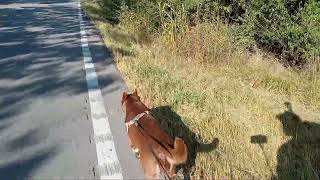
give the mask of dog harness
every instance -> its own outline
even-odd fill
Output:
[[[141,113],[136,116],[135,115],[135,119],[134,117],[131,121],[125,123],[125,124],[127,128],[127,132],[128,130],[131,125],[135,125],[138,126],[138,123],[139,119],[143,117],[144,115],[149,114],[151,113],[149,111],[145,111]]]

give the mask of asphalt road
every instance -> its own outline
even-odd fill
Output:
[[[88,90],[86,82],[80,38],[80,32],[78,10],[78,1],[74,0],[0,0],[0,7],[0,179],[87,179],[100,178],[94,167],[97,165],[97,157],[92,123],[90,115],[90,105],[88,101]],[[124,179],[143,179],[141,168],[128,146],[128,141],[124,121],[124,115],[121,110],[120,103],[121,94],[126,87],[113,62],[111,52],[105,47],[93,26],[89,22],[85,22],[89,46],[98,76],[99,84],[102,93],[115,146]]]

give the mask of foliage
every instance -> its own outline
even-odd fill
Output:
[[[312,57],[318,57],[320,53],[320,2],[313,0],[306,1],[304,0],[271,0],[267,1],[239,0],[228,1],[208,0],[189,1],[175,0],[167,0],[163,1],[157,0],[151,0],[133,1],[125,0],[121,1],[103,0],[106,10],[118,20],[128,31],[137,34],[137,38],[142,37],[146,40],[151,34],[159,34],[163,36],[170,47],[174,45],[178,34],[187,32],[189,27],[199,23],[208,22],[216,23],[218,17],[230,25],[233,31],[233,35],[234,43],[241,47],[249,48],[258,47],[263,50],[271,52],[290,65],[299,66],[304,64],[306,60]],[[118,7],[122,5],[126,8],[118,8],[112,14],[109,9],[116,5]]]
[[[247,46],[251,46],[255,43],[261,48],[282,56],[290,65],[300,65],[304,64],[305,60],[313,56],[319,56],[320,44],[319,36],[320,34],[320,2],[312,1],[305,3],[294,1],[271,0],[266,2],[260,1],[253,1],[245,14],[241,24],[235,27],[235,35],[240,41],[244,39],[246,40],[242,45]]]

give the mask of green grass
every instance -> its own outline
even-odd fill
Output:
[[[131,89],[137,88],[143,100],[148,106],[153,107],[153,114],[159,119],[162,126],[171,136],[180,136],[186,141],[189,148],[189,157],[184,173],[179,170],[179,176],[201,179],[243,179],[248,178],[269,179],[273,177],[286,178],[299,176],[308,179],[313,177],[313,170],[318,168],[313,160],[319,158],[320,140],[320,84],[318,72],[300,71],[284,68],[271,57],[266,57],[262,54],[252,54],[239,50],[233,50],[227,27],[218,22],[214,29],[211,24],[204,24],[191,30],[179,37],[179,48],[168,47],[162,36],[155,37],[151,43],[141,44],[123,27],[117,25],[113,26],[99,19],[95,11],[89,10],[96,6],[92,1],[88,0],[84,4],[88,13],[95,21],[104,38],[106,45],[112,49],[119,69]],[[300,131],[296,131],[296,136],[287,133],[283,119],[302,119]],[[286,164],[282,159],[295,154],[302,155],[297,160],[301,165],[297,172],[293,169],[285,170]],[[265,135],[268,142],[262,142],[261,146],[251,142],[254,135]],[[294,112],[288,112],[284,102],[291,102]],[[215,138],[219,138],[219,144],[213,148],[210,144]],[[302,141],[296,137],[300,137],[311,141]],[[310,127],[312,134],[304,129]],[[207,47],[215,47],[214,51]],[[296,143],[301,148],[295,148]]]

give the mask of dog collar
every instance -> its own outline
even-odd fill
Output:
[[[145,111],[141,113],[136,116],[135,115],[135,119],[134,117],[131,121],[125,123],[125,124],[127,128],[127,132],[129,128],[129,127],[134,124],[134,125],[138,126],[138,122],[140,118],[141,118],[145,115],[151,113],[149,111]]]

